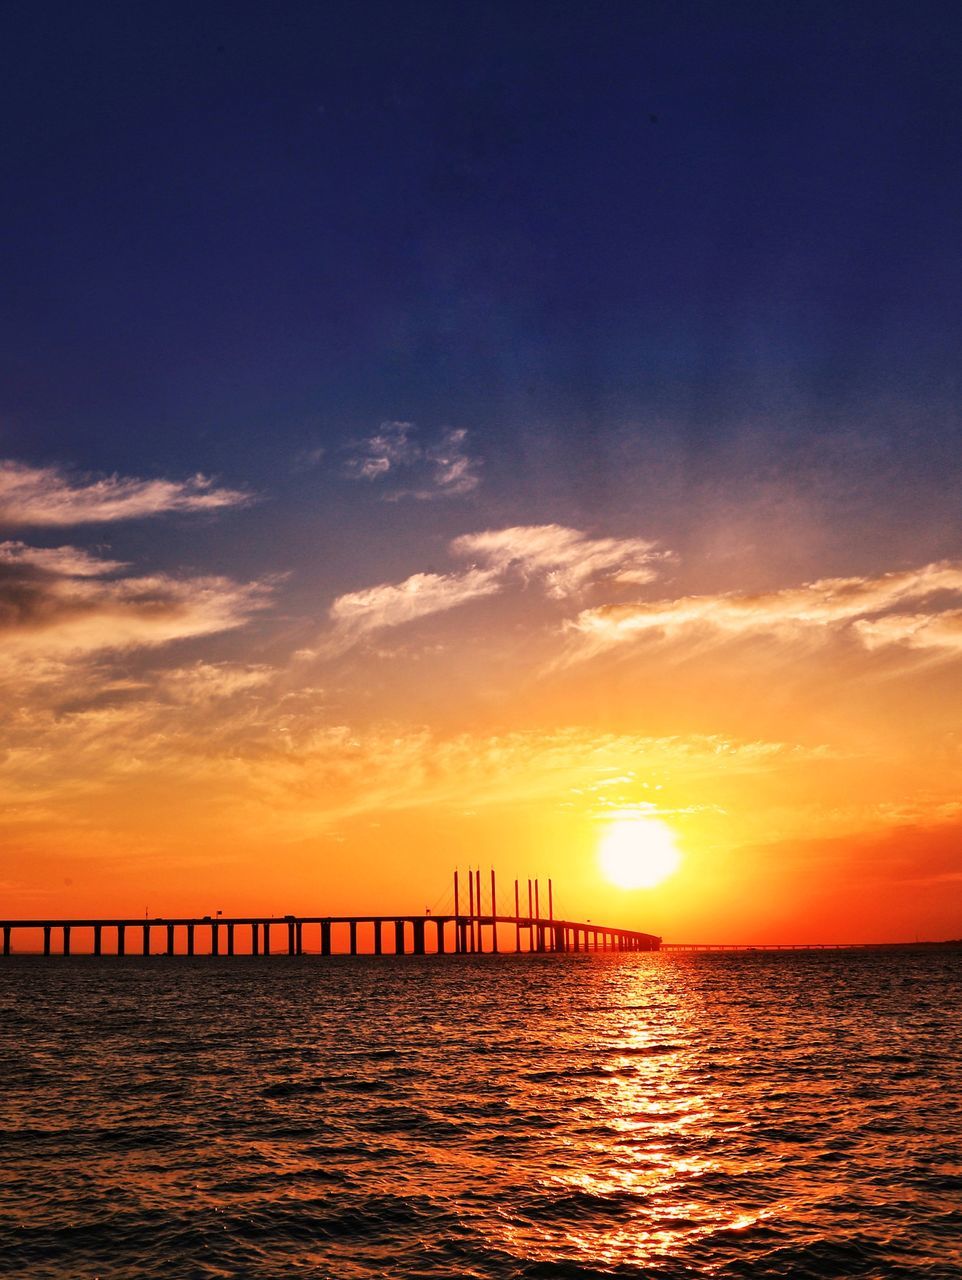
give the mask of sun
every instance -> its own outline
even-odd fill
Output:
[[[681,856],[675,844],[675,835],[669,826],[659,819],[632,814],[611,819],[600,841],[599,858],[603,874],[613,884],[623,889],[652,888],[676,872],[681,862]]]

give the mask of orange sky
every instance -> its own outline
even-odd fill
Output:
[[[177,488],[152,495],[148,509],[107,510],[104,488],[38,471],[27,503],[6,515],[17,532],[0,545],[5,594],[20,605],[4,619],[2,758],[3,916],[385,911],[450,907],[452,866],[496,867],[507,903],[513,876],[554,878],[557,913],[635,927],[681,941],[804,941],[932,938],[958,935],[961,825],[956,692],[962,644],[962,563],[946,561],[842,577],[790,577],[759,586],[767,557],[751,546],[714,569],[715,587],[707,590],[705,563],[690,564],[646,530],[627,536],[557,524],[491,528],[439,543],[394,580],[347,581],[293,621],[289,602],[298,571],[279,554],[275,573],[247,582],[217,574],[142,573],[119,548],[128,521],[152,521],[157,540],[179,502],[209,521],[202,497],[245,520],[243,493]],[[613,813],[657,814],[677,833],[682,869],[657,889],[622,891],[605,882],[598,869],[598,841]],[[109,521],[112,551],[75,545]],[[381,503],[369,512],[375,562]]]

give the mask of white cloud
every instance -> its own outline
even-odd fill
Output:
[[[454,555],[476,559],[504,576],[514,568],[526,578],[540,578],[549,596],[560,599],[576,593],[600,578],[621,583],[641,584],[652,580],[657,574],[656,565],[666,557],[653,542],[641,539],[593,538],[580,531],[555,524],[529,526],[518,526],[460,536],[450,545]]]
[[[168,512],[207,511],[245,504],[251,496],[241,491],[215,487],[210,479],[199,474],[184,481],[150,480],[113,476],[74,480],[57,467],[33,467],[13,460],[0,461],[0,524],[53,527],[107,522],[152,516]]]
[[[894,614],[875,619],[857,621],[855,628],[862,642],[871,649],[887,645],[900,645],[917,650],[941,651],[946,654],[962,654],[962,609],[952,609],[936,614]]]
[[[468,431],[463,428],[445,430],[439,442],[426,450],[425,455],[431,465],[433,487],[417,492],[413,496],[423,499],[439,496],[459,496],[473,491],[480,485],[480,460],[467,452]]]
[[[437,440],[423,445],[416,439],[417,429],[411,422],[387,421],[382,423],[378,431],[357,444],[345,465],[345,473],[349,478],[375,482],[389,479],[398,482],[403,474],[404,484],[388,489],[383,496],[391,500],[409,497],[421,500],[460,496],[473,491],[480,483],[480,460],[468,452],[468,431],[463,428],[445,428]]]
[[[499,584],[495,573],[473,568],[465,573],[444,575],[428,573],[415,574],[398,584],[384,584],[340,596],[332,604],[329,613],[335,625],[333,651],[341,651],[365,634],[410,622],[419,618],[454,608],[471,600],[498,592]]]
[[[108,560],[96,556],[82,549],[70,546],[62,546],[54,548],[43,548],[31,546],[20,541],[0,541],[0,566],[29,567],[42,572],[71,577],[92,577],[106,575],[127,567],[125,562]]]
[[[953,616],[937,609],[897,619],[885,613],[903,602],[962,592],[962,562],[943,562],[877,576],[826,579],[764,593],[724,593],[622,605],[607,605],[582,611],[571,627],[578,640],[572,656],[581,657],[624,643],[648,637],[667,639],[695,633],[734,636],[764,633],[787,637],[803,632],[828,634],[849,630],[869,646],[901,642],[921,647],[925,638],[950,648]]]
[[[98,561],[73,548],[43,549],[5,543],[0,561],[0,675],[27,669],[36,680],[63,679],[72,663],[95,653],[158,646],[182,639],[213,634],[238,627],[268,603],[270,583],[241,583],[215,576],[177,578],[166,574],[106,579],[102,575],[122,567],[116,562]]]
[[[304,650],[302,657],[330,656],[344,651],[365,634],[411,622],[476,599],[504,592],[514,574],[541,583],[547,595],[561,600],[599,580],[636,583],[647,581],[655,574],[654,564],[665,557],[653,543],[639,539],[592,538],[579,531],[556,525],[514,527],[461,536],[449,545],[453,555],[481,562],[461,573],[417,573],[397,584],[383,584],[337,597],[328,611],[335,631],[318,649]]]
[[[359,443],[345,465],[346,474],[351,478],[371,481],[381,479],[399,467],[413,463],[421,457],[421,449],[410,439],[415,429],[412,423],[400,421],[387,421],[382,423],[378,431]]]

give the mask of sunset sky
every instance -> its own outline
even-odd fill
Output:
[[[0,916],[443,909],[453,866],[495,866],[501,879],[553,876],[557,911],[692,941],[866,940],[958,937],[962,932],[962,458],[960,436],[962,134],[959,12],[944,4],[404,3],[8,5],[0,59]],[[597,850],[607,823],[626,814],[658,815],[676,832],[682,867],[657,889],[619,890],[600,875]]]

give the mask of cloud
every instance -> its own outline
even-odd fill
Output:
[[[350,478],[371,481],[381,479],[397,468],[417,461],[421,456],[420,448],[412,441],[411,436],[415,429],[412,423],[400,421],[387,421],[382,423],[378,431],[365,439],[357,446],[345,465],[345,472]]]
[[[245,504],[251,496],[241,491],[214,487],[211,479],[199,474],[184,481],[150,480],[113,476],[74,480],[57,467],[34,467],[14,461],[0,461],[0,524],[51,527],[110,522],[152,516],[168,512],[208,511]]]
[[[358,444],[345,464],[345,473],[349,478],[374,482],[404,476],[406,485],[389,489],[383,496],[391,500],[409,497],[421,500],[460,496],[473,491],[480,483],[480,460],[468,452],[468,431],[463,428],[445,428],[435,442],[423,445],[416,440],[417,429],[411,422],[387,421],[382,423],[378,431]]]
[[[410,622],[425,616],[452,609],[471,600],[496,593],[500,588],[497,575],[490,571],[473,569],[461,574],[418,573],[397,584],[384,584],[340,596],[331,605],[329,615],[334,623],[333,652],[340,652],[365,634]]]
[[[262,664],[239,664],[228,662],[209,662],[200,660],[190,665],[165,671],[160,678],[159,687],[170,700],[178,704],[205,705],[264,687],[275,679],[275,669]]]
[[[292,710],[276,698],[259,696],[257,684],[212,702],[202,694],[188,699],[172,694],[169,674],[139,699],[114,705],[33,709],[0,723],[0,803],[9,822],[11,806],[23,807],[24,817],[36,817],[36,806],[47,806],[70,826],[79,807],[90,812],[90,794],[120,794],[138,824],[144,809],[131,795],[166,806],[173,791],[190,807],[202,802],[195,816],[216,826],[302,841],[305,835],[359,815],[444,808],[455,811],[537,803],[594,814],[599,806],[593,787],[614,775],[656,780],[670,775],[681,792],[700,795],[723,779],[772,773],[797,761],[797,746],[714,737],[659,737],[595,732],[578,726],[488,734],[437,734],[424,726],[389,723],[361,728],[326,722],[315,699]],[[647,793],[641,780],[625,794],[635,800]],[[101,806],[102,821],[114,821],[110,806]]]
[[[946,654],[962,653],[962,609],[954,609],[935,614],[894,614],[879,618],[860,620],[855,624],[855,630],[866,647],[872,649],[888,645],[900,645],[917,650],[941,651]]]
[[[44,572],[73,577],[92,577],[106,575],[127,567],[125,562],[106,560],[76,547],[64,546],[53,548],[43,548],[31,546],[20,541],[0,541],[0,574],[5,566],[28,567]]]
[[[540,578],[549,597],[561,599],[581,591],[591,582],[605,579],[618,583],[642,584],[652,580],[657,574],[657,564],[667,558],[654,542],[639,539],[593,538],[577,530],[554,524],[505,528],[460,536],[451,545],[452,552],[459,557],[471,557],[505,576],[514,568],[526,578]]]
[[[238,583],[220,576],[178,578],[167,574],[107,578],[123,566],[119,562],[100,560],[73,547],[36,548],[20,543],[3,543],[0,552],[0,674],[27,665],[41,676],[46,664],[69,661],[94,653],[163,645],[175,640],[217,633],[240,626],[268,602],[270,583]]]
[[[318,650],[305,650],[303,657],[336,656],[368,633],[408,623],[482,597],[501,594],[515,575],[541,583],[547,595],[561,600],[599,580],[636,583],[648,581],[655,574],[654,564],[665,556],[650,542],[639,539],[592,538],[576,530],[557,525],[515,527],[462,536],[449,544],[453,556],[480,561],[466,571],[447,574],[417,573],[397,584],[383,584],[337,597],[328,611],[335,631]]]
[[[697,633],[734,637],[762,633],[787,638],[803,632],[825,635],[848,631],[872,648],[885,643],[904,643],[919,647],[952,647],[955,632],[954,613],[934,610],[898,619],[886,613],[904,602],[962,593],[962,562],[942,562],[877,576],[826,579],[765,593],[725,593],[621,605],[606,605],[582,611],[570,627],[577,640],[571,656],[584,657],[613,646],[650,637],[669,639]]]
[[[413,496],[424,499],[436,496],[459,496],[472,491],[480,485],[480,460],[469,455],[467,451],[468,431],[463,428],[445,430],[439,442],[425,451],[425,455],[432,468],[433,489],[417,492]]]

